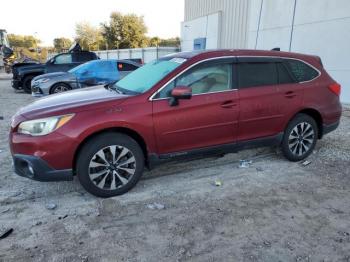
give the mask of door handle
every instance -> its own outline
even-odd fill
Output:
[[[237,103],[231,100],[232,101],[227,101],[221,104],[221,107],[224,108],[232,108],[238,105],[237,104]]]
[[[285,97],[288,98],[293,98],[297,96],[294,91],[289,91],[285,93]]]

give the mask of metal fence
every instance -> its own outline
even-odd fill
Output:
[[[179,52],[180,50],[179,48],[175,47],[150,47],[146,48],[124,49],[111,50],[95,51],[96,54],[102,59],[142,59],[143,63],[147,63],[151,61],[162,57],[169,54]],[[48,59],[49,59],[56,55],[56,53],[51,53],[48,55]]]
[[[179,52],[180,50],[179,48],[173,47],[148,47],[150,48],[146,48],[124,49],[113,50],[99,51],[94,52],[102,59],[142,59],[144,63],[147,63],[155,59],[157,59],[169,54]]]

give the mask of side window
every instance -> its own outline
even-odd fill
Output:
[[[287,60],[287,63],[291,72],[292,72],[298,82],[310,81],[311,80],[319,76],[319,73],[314,69],[308,65],[303,62],[296,60]]]
[[[138,69],[138,67],[134,65],[127,63],[123,62],[119,62],[117,63],[118,71],[133,71],[137,69]]]
[[[189,70],[180,76],[165,87],[159,94],[158,98],[165,98],[170,97],[170,93],[172,89],[176,86],[186,86],[192,88],[192,94],[201,94],[215,92],[219,92],[228,90],[232,89],[232,64],[216,64],[214,65],[200,65],[193,68]]]
[[[55,59],[55,64],[67,64],[72,63],[72,55],[70,54],[62,54],[58,56]]]
[[[289,71],[287,70],[286,66],[282,63],[276,63],[278,74],[278,83],[281,84],[285,84],[296,83],[295,79],[293,77]]]
[[[87,62],[93,60],[94,60],[94,54],[89,52],[74,52],[73,55],[73,59],[74,61],[72,62],[82,63]]]
[[[239,87],[241,88],[254,87],[271,85],[275,85],[278,83],[277,70],[275,63],[269,62],[245,62],[238,64],[239,80]]]

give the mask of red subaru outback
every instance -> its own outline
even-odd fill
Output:
[[[155,164],[172,159],[212,153],[224,153],[252,147],[280,145],[286,158],[292,161],[299,161],[310,155],[318,139],[337,128],[341,115],[341,105],[339,99],[341,88],[326,72],[319,57],[274,51],[232,50],[219,50],[215,51],[187,52],[171,55],[147,64],[113,85],[96,87],[55,95],[35,102],[23,108],[13,117],[10,139],[15,171],[18,175],[41,181],[71,180],[75,174],[84,188],[96,196],[107,197],[123,194],[135,186],[142,174],[145,166],[151,169]]]

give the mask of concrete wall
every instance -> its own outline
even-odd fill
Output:
[[[191,32],[197,32],[200,30],[206,29],[207,34],[201,37],[207,37],[209,40],[209,46],[213,46],[214,43],[217,42],[217,48],[243,48],[247,46],[248,20],[249,1],[245,0],[185,0],[185,20],[183,24],[190,27],[182,27],[182,36],[188,36],[192,33],[183,32],[186,30],[191,30],[191,25],[194,29]],[[207,19],[211,19],[210,15],[219,13],[221,16],[218,29],[215,29],[215,23],[211,23],[205,24]],[[182,43],[182,48],[187,51],[190,46],[188,41],[193,41],[194,37],[190,38],[186,37],[185,42]],[[202,23],[202,27],[197,23]],[[215,35],[218,38],[216,42]]]
[[[220,48],[220,36],[222,21],[221,22],[222,12],[219,12],[205,16],[204,16],[188,21],[182,23],[181,36],[181,47],[182,51],[189,51],[193,50],[194,44],[194,40],[200,38],[206,38],[206,49],[215,49]]]
[[[283,50],[317,55],[321,57],[325,67],[334,79],[343,85],[343,92],[341,98],[342,102],[350,104],[350,50],[349,46],[350,40],[350,0],[345,0],[250,0],[249,27],[247,48],[270,49],[275,47],[279,47]]]

